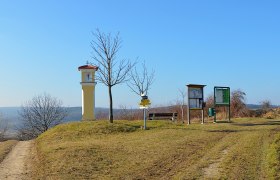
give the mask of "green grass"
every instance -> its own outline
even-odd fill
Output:
[[[280,127],[280,122],[276,120],[252,119],[236,119],[231,123],[208,123],[203,125],[199,124],[185,125],[162,121],[148,121],[149,130],[142,130],[143,121],[115,121],[114,124],[110,124],[106,121],[88,122],[79,122],[60,125],[46,132],[36,139],[36,144],[39,161],[36,165],[36,178],[63,179],[202,179],[213,178],[205,176],[205,170],[212,164],[219,162],[217,166],[218,175],[214,179],[260,179],[275,178],[279,177],[279,168],[280,134],[278,131]]]
[[[269,169],[269,173],[270,177],[275,177],[276,179],[280,179],[280,133],[278,133],[272,144],[271,144],[267,154],[268,163]]]
[[[17,143],[19,141],[13,140],[6,140],[8,141],[0,142],[0,162],[2,162],[6,156],[12,149]]]

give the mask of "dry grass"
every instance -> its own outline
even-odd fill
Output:
[[[269,174],[271,178],[272,177],[276,179],[280,179],[280,134],[279,132],[268,150],[267,154]],[[279,128],[278,130],[280,130]]]
[[[267,156],[268,152],[272,152],[273,146],[271,145],[276,137],[280,126],[280,122],[275,120],[255,119],[236,119],[231,123],[208,123],[203,125],[197,124],[193,124],[189,126],[170,123],[162,121],[148,121],[149,130],[141,130],[142,121],[117,121],[113,124],[108,124],[107,121],[70,123],[58,126],[41,135],[36,141],[39,162],[36,166],[36,178],[57,179],[204,179],[210,178],[205,173],[205,169],[215,163],[215,179],[258,179],[273,178],[277,176],[269,171],[273,163],[267,163],[274,161],[280,161],[274,155]]]
[[[0,142],[0,162],[2,162],[6,156],[12,149],[17,143],[19,141],[13,140],[6,140],[8,141]]]

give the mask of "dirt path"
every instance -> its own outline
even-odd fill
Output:
[[[203,169],[204,173],[204,178],[207,179],[219,179],[220,177],[220,170],[221,172],[220,166],[219,168],[221,162],[222,162],[226,155],[227,155],[228,151],[227,149],[226,149],[222,151],[221,156],[219,159],[212,163],[207,167]]]
[[[28,163],[30,160],[31,153],[31,149],[33,146],[33,141],[21,141],[17,143],[17,144],[7,156],[0,165],[0,179],[14,179],[18,180],[23,179],[29,179],[28,177],[30,170],[30,163]]]

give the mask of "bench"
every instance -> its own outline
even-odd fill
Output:
[[[161,119],[159,120],[168,119],[174,121],[176,118],[177,120],[178,113],[149,113],[149,120]]]

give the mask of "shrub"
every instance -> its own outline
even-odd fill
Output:
[[[263,117],[267,119],[275,119],[276,118],[276,114],[273,110],[271,111],[270,111],[264,114]]]

